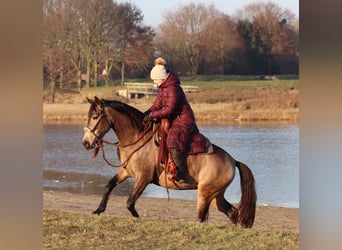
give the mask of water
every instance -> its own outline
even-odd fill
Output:
[[[233,157],[249,166],[255,177],[259,205],[268,205],[299,208],[299,129],[297,125],[263,125],[205,126],[199,126],[200,131],[214,143],[230,153]],[[110,178],[116,173],[117,169],[106,165],[100,153],[96,160],[92,160],[92,151],[86,151],[81,143],[84,124],[44,124],[43,129],[43,160],[44,190],[60,190],[81,193],[102,194],[105,186]],[[240,198],[240,179],[238,174],[225,193],[225,197],[231,202],[238,202]],[[145,190],[142,196],[149,197],[168,198],[165,188],[151,184]],[[197,190],[178,191],[170,190],[170,198],[196,200]],[[114,188],[113,194],[127,196],[134,182],[132,178]],[[116,149],[106,145],[106,156],[112,163],[119,163],[116,154]],[[114,132],[110,131],[104,139],[111,141],[117,141]]]

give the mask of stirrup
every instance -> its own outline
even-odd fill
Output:
[[[182,178],[178,179],[177,177],[176,180],[176,181],[180,183],[185,183],[185,180]]]

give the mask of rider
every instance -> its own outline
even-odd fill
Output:
[[[168,118],[171,124],[167,140],[167,146],[171,154],[176,167],[176,180],[183,183],[187,171],[186,160],[186,153],[189,148],[191,140],[195,134],[199,132],[195,120],[194,113],[187,100],[182,88],[181,88],[179,79],[173,72],[168,70],[165,66],[166,62],[164,59],[159,57],[154,62],[155,65],[150,72],[150,77],[158,87],[158,93],[153,104],[145,113],[143,121],[148,123],[151,119],[164,118]]]

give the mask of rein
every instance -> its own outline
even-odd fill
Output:
[[[104,147],[103,143],[109,144],[113,146],[120,147],[126,147],[131,146],[136,144],[141,140],[142,140],[144,136],[148,133],[152,125],[152,122],[149,122],[144,130],[143,134],[135,141],[131,143],[123,145],[122,146],[120,142],[116,142],[114,143],[104,140],[100,139],[96,137],[98,145],[98,146],[95,150],[94,156],[95,158],[100,148],[102,152],[102,156],[106,163],[112,167],[123,167],[125,168],[127,166],[128,162],[133,155],[135,153],[139,150],[144,146],[145,146],[148,141],[151,140],[154,135],[158,130],[160,126],[160,125],[155,127],[151,134],[141,145],[132,151],[125,161],[118,165],[110,162],[106,159],[105,154]]]
[[[127,147],[135,144],[139,142],[147,133],[151,127],[152,122],[151,124],[151,122],[146,124],[149,126],[145,127],[143,134],[135,141],[131,143],[123,145],[119,142],[117,142],[113,143],[105,140],[102,140],[102,142],[115,146],[120,147]]]

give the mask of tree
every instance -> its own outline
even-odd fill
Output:
[[[57,79],[61,81],[72,79],[77,81],[78,90],[81,88],[82,75],[86,75],[86,87],[92,86],[97,87],[98,77],[104,68],[110,75],[114,67],[119,68],[122,83],[123,83],[126,70],[126,66],[133,69],[146,65],[151,56],[154,33],[150,27],[142,25],[143,17],[140,10],[130,3],[118,4],[110,0],[44,0],[44,69],[45,79]],[[106,85],[109,86],[109,79],[105,78]],[[73,77],[68,76],[73,73]]]
[[[228,15],[220,14],[206,27],[205,34],[203,43],[204,45],[202,65],[200,72],[206,74],[224,74],[231,73],[235,71],[243,71],[240,65],[242,60],[240,60],[244,58],[244,47],[240,35],[237,31],[237,25]]]
[[[64,50],[66,56],[69,64],[71,63],[72,73],[76,72],[76,76],[71,77],[72,81],[76,79],[78,89],[81,90],[82,70],[82,39],[81,35],[79,31],[81,26],[79,20],[78,6],[75,1],[63,0],[58,1],[63,4],[63,9],[60,22],[61,28],[60,33],[61,45],[61,49]]]
[[[61,36],[62,27],[61,16],[63,10],[63,6],[62,2],[58,1],[50,0],[46,0],[43,6],[43,16],[44,14],[43,23],[43,66],[44,80],[47,81],[50,88],[50,92],[51,96],[50,102],[53,103],[55,102],[55,96],[57,85],[61,83],[61,76],[65,74],[67,67],[66,56],[62,48],[63,40]]]
[[[284,57],[284,55],[296,56],[298,50],[297,43],[298,37],[296,37],[292,24],[294,21],[294,15],[287,9],[283,9],[279,6],[271,2],[259,2],[247,5],[242,10],[238,12],[239,20],[239,31],[245,40],[245,44],[250,56],[251,64],[257,66],[253,70],[254,73],[270,74],[279,72],[279,59]]]
[[[135,6],[129,3],[118,4],[117,14],[117,18],[118,24],[116,28],[113,42],[115,51],[117,66],[121,72],[121,82],[122,86],[124,83],[126,68],[127,66],[134,67],[146,65],[149,59],[152,52],[152,42],[155,35],[151,27],[142,25],[143,16],[140,10]]]
[[[171,61],[178,61],[178,70],[185,74],[196,75],[198,72],[199,66],[204,57],[205,45],[205,41],[207,38],[208,27],[216,20],[216,17],[220,15],[219,11],[215,9],[214,5],[205,6],[204,4],[197,4],[191,3],[187,5],[179,7],[178,10],[167,13],[165,17],[165,21],[159,26],[157,43],[162,46],[162,50],[167,51],[167,55],[170,57]]]
[[[82,44],[81,46],[85,61],[85,69],[87,76],[87,87],[89,87],[92,81],[94,87],[97,87],[98,75],[98,71],[100,51],[103,45],[107,35],[110,31],[111,23],[113,17],[112,13],[114,6],[112,1],[108,0],[76,0],[76,7],[78,11],[78,15],[79,31],[74,31],[79,33],[82,38]]]

